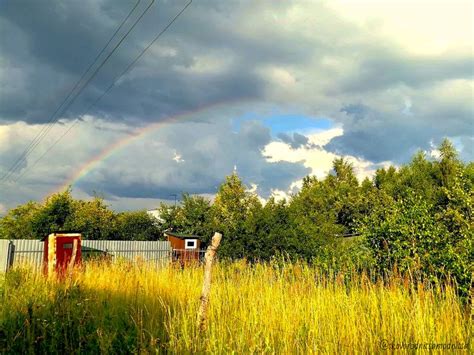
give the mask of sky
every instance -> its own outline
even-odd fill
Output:
[[[102,195],[114,210],[155,209],[161,201],[174,203],[174,194],[185,192],[213,197],[225,176],[236,170],[247,186],[264,198],[289,196],[297,191],[304,176],[311,174],[321,177],[330,172],[333,159],[343,156],[351,162],[360,178],[369,177],[380,167],[404,164],[419,149],[430,154],[445,136],[451,139],[465,161],[473,160],[474,133],[473,120],[473,1],[445,0],[218,1],[195,0],[122,78],[98,101],[101,96],[120,74],[188,2],[157,0],[68,108],[59,112],[58,121],[8,178],[0,182],[0,214],[28,200],[42,201],[48,195],[71,186],[75,197],[84,199]],[[0,2],[0,178],[5,175],[29,145],[47,126],[56,110],[135,4],[136,9],[100,58],[104,58],[152,0],[7,0]]]

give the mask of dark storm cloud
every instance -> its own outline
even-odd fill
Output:
[[[434,57],[421,57],[406,55],[394,50],[390,50],[375,48],[366,50],[361,60],[355,60],[356,66],[346,77],[339,81],[334,83],[334,88],[329,91],[334,92],[344,93],[359,92],[365,92],[377,90],[381,90],[400,85],[404,85],[415,88],[420,88],[441,81],[446,80],[465,79],[472,78],[474,67],[472,56],[465,55],[465,56],[454,55],[449,57],[445,55],[441,55]]]
[[[470,121],[473,114],[472,109],[459,107],[455,108],[450,105],[448,110],[443,109],[442,105],[437,105],[431,108],[429,112],[413,113],[408,114],[401,112],[395,113],[388,111],[379,111],[362,104],[354,104],[343,107],[341,111],[347,115],[344,121],[344,135],[333,138],[324,148],[341,155],[349,154],[362,157],[373,162],[379,162],[389,160],[396,162],[406,162],[418,149],[430,150],[432,143],[439,144],[444,137],[452,137],[459,136],[467,138],[472,134],[472,125]]]
[[[236,3],[231,6],[212,2],[195,2],[137,65],[134,72],[130,74],[101,101],[90,113],[115,120],[147,121],[150,114],[167,116],[217,102],[263,98],[264,81],[254,72],[260,63],[301,63],[310,44],[302,40],[294,44],[291,37],[277,36],[278,46],[264,39],[242,35],[238,30],[239,17],[243,11],[259,5],[243,6]],[[46,4],[35,0],[5,2],[0,6],[1,59],[4,64],[2,79],[10,87],[2,92],[0,100],[0,121],[45,122],[66,95],[133,5],[130,1],[50,1]],[[103,91],[183,6],[185,2],[161,2],[157,1],[139,24],[64,115],[69,118],[81,114]],[[200,56],[210,55],[229,62],[227,66],[216,71],[202,72],[194,70]],[[152,52],[161,46],[171,48],[174,54],[160,56]],[[145,8],[148,1],[142,1],[135,13],[140,13]]]
[[[13,1],[0,4],[1,59],[3,63],[3,77],[7,84],[6,94],[0,96],[0,120],[23,120],[29,122],[44,122],[72,86],[105,41],[104,34],[111,31],[113,23],[90,1],[85,3],[75,2],[65,4],[58,1],[45,3],[40,1]]]
[[[467,161],[474,161],[474,137],[462,137],[461,139],[461,143],[463,147],[463,149],[460,156],[462,160]]]
[[[344,155],[348,154],[353,155],[357,151],[357,155],[374,162],[379,162],[384,160],[401,161],[406,161],[409,157],[416,149],[429,147],[429,138],[433,132],[424,129],[420,132],[418,124],[410,117],[405,116],[401,113],[396,117],[388,117],[389,114],[374,110],[367,106],[360,104],[352,104],[342,108],[341,111],[347,114],[347,118],[344,123],[344,135],[333,138],[324,148],[330,151]]]

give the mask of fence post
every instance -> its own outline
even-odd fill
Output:
[[[221,234],[216,232],[213,237],[211,244],[207,249],[205,256],[205,265],[203,286],[201,295],[200,299],[201,303],[198,311],[197,324],[199,331],[200,332],[204,331],[206,327],[207,314],[209,301],[209,296],[211,284],[211,273],[213,260],[215,256],[221,240],[222,236]]]
[[[7,254],[6,267],[5,271],[7,271],[13,266],[14,258],[15,246],[13,242],[11,241],[9,241],[7,249]]]

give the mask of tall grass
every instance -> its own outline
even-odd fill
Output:
[[[190,267],[183,269],[172,267],[157,269],[145,264],[111,264],[89,263],[69,279],[61,281],[48,281],[42,275],[25,268],[16,269],[7,274],[1,286],[0,323],[0,352],[11,353],[41,352],[46,353],[157,353],[300,353],[381,352],[381,343],[465,344],[470,341],[471,329],[470,310],[459,301],[451,285],[436,288],[423,284],[416,284],[394,275],[388,280],[372,281],[364,274],[328,276],[303,263],[259,264],[250,266],[243,262],[229,264],[218,264],[213,271],[213,282],[207,330],[202,334],[198,333],[196,322],[202,276],[202,267]]]

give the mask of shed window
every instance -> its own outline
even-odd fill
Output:
[[[185,249],[196,249],[197,244],[197,240],[195,239],[188,239],[186,240],[185,241]]]

